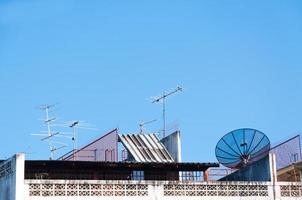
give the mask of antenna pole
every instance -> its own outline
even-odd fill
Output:
[[[50,149],[50,160],[54,159],[53,158],[52,143],[51,138],[51,134],[49,120],[49,114],[48,110],[49,112],[49,107],[47,106],[45,107],[46,117],[46,121],[45,119],[47,126],[48,138],[49,136],[48,141]]]
[[[159,97],[152,101],[152,103],[160,102],[162,99],[162,103],[163,107],[162,109],[163,115],[162,113],[163,119],[163,137],[165,137],[166,133],[166,98],[171,95],[180,91],[182,91],[182,88],[178,86],[175,90],[172,91],[167,93],[165,92],[163,92],[163,95]]]
[[[50,105],[46,105],[45,104],[44,109],[46,113],[46,117],[45,122],[47,126],[48,141],[50,150],[50,160],[53,160],[54,158],[54,153],[53,149],[54,149],[51,137],[52,137],[52,133],[50,128],[50,124],[52,120],[53,122],[54,118],[52,119],[49,118],[49,110],[51,106]]]
[[[73,135],[72,139],[73,143],[73,159],[74,161],[77,160],[76,158],[77,142],[77,125],[81,122],[77,121],[74,121],[69,127],[73,129]]]
[[[58,148],[54,145],[59,142],[53,141],[52,137],[59,136],[60,132],[52,132],[51,128],[53,121],[57,120],[56,119],[55,117],[51,117],[49,116],[50,110],[51,108],[55,106],[56,105],[51,105],[43,104],[45,105],[40,105],[38,108],[43,111],[45,111],[45,119],[43,119],[43,121],[47,128],[47,131],[42,131],[45,133],[43,134],[31,134],[33,135],[42,136],[46,136],[40,140],[43,141],[47,141],[49,146],[50,155],[49,159],[52,160],[53,160],[55,156],[55,152],[63,147]],[[66,146],[65,144],[64,147]]]
[[[164,91],[163,93],[163,98],[164,96],[163,101],[163,139],[165,137],[166,129],[166,106],[165,108],[166,102],[166,96]]]
[[[73,159],[75,162],[76,159],[75,158],[76,144],[76,127],[73,127],[73,135],[72,139],[73,143]]]

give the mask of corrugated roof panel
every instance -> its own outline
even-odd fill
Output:
[[[141,140],[140,142],[139,137],[137,137],[131,136],[132,139],[137,146],[140,152],[144,158],[144,160],[148,161],[149,163],[151,160],[151,159],[146,151],[146,149],[143,143],[141,143]]]
[[[167,162],[167,160],[165,156],[165,155],[162,154],[160,150],[161,146],[158,145],[156,141],[157,141],[155,137],[152,137],[152,135],[147,135],[146,137],[148,138],[150,143],[153,145],[152,152],[159,157],[159,162]]]
[[[165,147],[159,140],[156,136],[155,134],[128,134],[124,135],[119,135],[120,140],[128,151],[133,157],[137,162],[174,162],[174,160]]]
[[[147,139],[146,141],[146,138],[141,134],[138,135],[138,136],[142,141],[143,143],[144,141],[144,145],[147,147],[146,150],[150,156],[153,162],[157,161],[156,160],[156,158],[151,151],[152,147],[149,143]]]
[[[134,148],[135,146],[132,142],[127,135],[124,135],[120,136],[119,134],[119,136],[121,140],[125,146],[126,149],[130,151],[132,156],[133,156],[136,161],[141,162],[141,158],[138,151]]]
[[[144,137],[147,141],[150,146],[151,146],[150,151],[154,157],[155,158],[155,162],[164,162],[164,161],[161,156],[162,155],[160,155],[156,152],[157,146],[153,140],[152,141],[151,137],[148,136],[150,135],[144,135]]]
[[[155,142],[160,140],[158,138],[155,134],[153,134],[151,135],[150,136],[155,143],[155,144],[157,147],[156,151],[158,152],[156,153],[163,155],[161,156],[164,160],[165,159],[166,162],[170,162],[171,158],[173,160],[172,156],[169,153],[166,149],[164,145],[160,142]]]
[[[145,154],[150,161],[154,161],[155,160],[153,156],[152,155],[152,154],[149,150],[149,148],[146,144],[142,139],[141,137],[137,137],[137,139],[142,146],[144,147],[142,148]]]

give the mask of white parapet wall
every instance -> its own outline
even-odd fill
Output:
[[[24,200],[24,188],[25,190],[24,181],[24,154],[17,154],[12,157],[4,161],[0,162],[0,200]]]
[[[302,183],[295,183],[281,182],[274,185],[270,182],[186,182],[148,181],[113,181],[59,180],[25,180],[25,200],[39,200],[43,199],[52,200],[113,200],[121,199],[138,200],[203,200],[218,200],[222,199],[229,200],[236,200],[240,199],[245,200],[271,200],[276,199],[281,200],[298,199],[302,199]]]

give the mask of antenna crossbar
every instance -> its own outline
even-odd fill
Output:
[[[61,132],[57,132],[55,133],[51,133],[51,135],[49,135],[46,137],[41,139],[41,141],[43,141],[50,138],[55,136],[59,134]]]
[[[146,122],[143,122],[139,124],[140,130],[140,134],[144,133],[143,132],[143,128],[145,124],[146,125],[154,122],[158,120],[156,119],[152,120]]]

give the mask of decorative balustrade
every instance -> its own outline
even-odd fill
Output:
[[[301,184],[297,185],[299,184],[292,184],[290,185],[280,185],[280,189],[281,197],[302,197],[302,186]]]
[[[95,181],[71,180],[67,181],[61,180],[25,180],[25,184],[28,192],[27,196],[31,199],[31,197],[58,197],[62,196],[69,197],[75,196],[84,197],[82,196],[91,197],[144,197],[148,198],[156,196],[169,199],[173,198],[196,197],[229,197],[230,199],[234,199],[248,197],[257,197],[257,199],[269,199],[273,196],[273,192],[281,199],[296,199],[297,197],[302,199],[302,183],[297,183],[279,182],[274,186],[269,182],[198,182],[179,182],[175,181],[171,182],[163,181]]]
[[[148,185],[144,184],[104,184],[90,183],[92,184],[84,183],[85,184],[79,183],[80,184],[74,183],[45,183],[47,184],[39,183],[29,183],[29,196],[148,196]]]
[[[268,186],[266,185],[233,185],[235,184],[225,185],[219,184],[195,185],[189,184],[191,185],[179,184],[168,184],[164,185],[164,196],[268,196]]]

